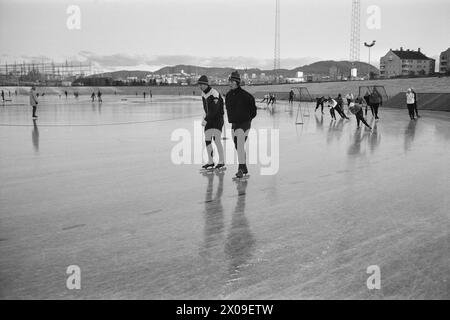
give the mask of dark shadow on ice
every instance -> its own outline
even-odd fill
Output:
[[[316,126],[316,127],[318,130],[319,131],[323,131],[324,127],[323,123],[324,123],[323,119],[323,114],[320,115],[320,120],[319,117],[318,118],[317,114],[315,114]]]
[[[205,197],[204,208],[204,217],[205,221],[204,232],[204,242],[203,246],[200,250],[200,255],[204,257],[209,256],[219,249],[223,242],[224,222],[223,205],[222,207],[221,199],[223,192],[223,188],[224,172],[220,172],[216,173],[212,172],[202,173],[208,180]],[[214,196],[214,180],[216,175],[219,179],[217,189]]]
[[[354,133],[352,138],[351,139],[351,143],[348,149],[348,155],[354,156],[358,156],[362,154],[361,147],[362,142],[367,138],[369,137],[370,133],[367,129],[363,128],[357,128]]]
[[[373,128],[372,132],[369,137],[369,145],[371,153],[374,153],[377,148],[379,147],[381,140],[381,135],[378,131],[377,122],[373,121],[372,120],[371,127]]]
[[[230,230],[227,237],[225,245],[225,251],[226,255],[229,260],[229,266],[228,270],[229,276],[229,281],[234,281],[240,278],[240,273],[247,265],[247,261],[251,258],[255,242],[254,237],[250,230],[249,223],[245,215],[246,197],[246,190],[248,181],[244,180],[236,183],[237,191],[238,193],[237,200],[232,217]]]
[[[33,123],[32,137],[32,141],[34,148],[35,152],[39,152],[39,132],[37,124],[37,120],[35,119],[34,118]]]
[[[407,152],[409,151],[411,147],[415,137],[416,129],[417,122],[412,120],[411,120],[407,126],[405,130],[404,137],[404,151]]]
[[[344,122],[342,118],[338,120],[331,121],[329,127],[327,134],[327,144],[331,144],[335,139],[339,141],[341,137],[343,132]]]

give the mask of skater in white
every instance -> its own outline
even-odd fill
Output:
[[[35,120],[37,117],[36,113],[38,102],[35,91],[35,87],[33,86],[32,85],[29,96],[30,101],[29,101],[33,111],[32,112],[32,116]]]
[[[208,157],[208,163],[201,167],[204,169],[220,169],[225,166],[224,163],[224,152],[221,140],[222,129],[224,124],[223,116],[224,114],[223,104],[223,99],[219,92],[209,86],[208,78],[203,74],[198,81],[202,94],[203,107],[206,114],[202,124],[205,128],[205,141]],[[212,139],[216,145],[219,157],[218,163],[214,168]]]

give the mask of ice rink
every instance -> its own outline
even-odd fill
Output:
[[[249,165],[250,179],[239,182],[232,181],[237,165],[229,165],[225,173],[203,174],[199,172],[200,164],[174,164],[171,157],[177,142],[171,140],[174,131],[180,129],[192,133],[192,144],[204,143],[194,133],[194,123],[201,119],[203,111],[199,96],[154,96],[151,100],[140,97],[105,95],[101,106],[84,95],[78,99],[50,96],[40,99],[37,121],[33,122],[27,96],[22,96],[0,106],[0,299],[41,299],[437,299],[450,299],[450,227],[450,112],[424,112],[418,121],[410,122],[407,110],[380,109],[380,121],[376,123],[368,116],[375,130],[357,129],[355,117],[331,122],[327,108],[324,115],[311,109],[303,125],[295,125],[297,103],[291,110],[285,102],[278,103],[274,113],[261,109],[252,124],[259,142],[263,132],[279,132],[279,171],[272,175],[261,175],[262,163]],[[80,267],[82,289],[68,290],[66,269],[73,264]],[[368,289],[368,266],[379,266],[381,289]]]

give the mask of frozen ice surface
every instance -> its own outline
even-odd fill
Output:
[[[377,124],[368,116],[376,130],[356,129],[356,118],[331,122],[329,113],[311,112],[302,125],[295,125],[296,104],[292,110],[284,103],[278,103],[274,114],[260,109],[252,128],[279,129],[280,168],[276,175],[259,175],[260,164],[249,166],[251,176],[246,182],[232,182],[237,165],[232,165],[222,174],[202,175],[199,171],[200,165],[174,165],[169,157],[176,142],[170,141],[174,129],[184,128],[192,132],[194,122],[202,117],[200,97],[154,97],[144,101],[142,97],[104,96],[101,107],[84,96],[77,99],[45,95],[39,105],[37,122],[33,123],[27,97],[21,97],[0,107],[0,298],[109,299],[113,298],[178,299],[449,299],[449,267],[450,113],[422,112],[422,119],[410,122],[407,110],[380,109],[380,120]],[[81,290],[68,290],[66,269],[70,264],[81,267]],[[381,271],[381,289],[367,289],[367,267],[378,265]]]

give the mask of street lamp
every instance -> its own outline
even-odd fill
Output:
[[[369,51],[368,72],[368,80],[370,80],[370,65],[371,61],[370,56],[370,50],[372,46],[373,48],[374,44],[375,46],[376,40],[373,40],[371,44],[369,44],[365,42],[364,43],[365,46],[368,47]]]

